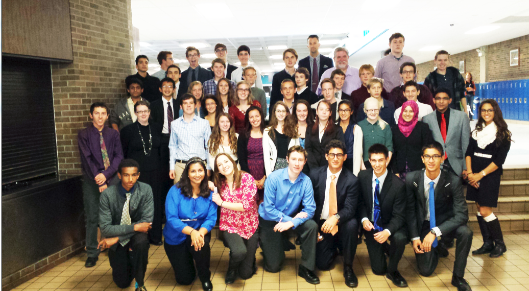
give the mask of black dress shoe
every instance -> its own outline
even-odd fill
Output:
[[[398,271],[395,272],[391,274],[387,272],[386,277],[392,281],[395,286],[403,288],[404,287],[408,287],[407,281],[406,281]]]
[[[205,282],[202,282],[202,287],[204,291],[211,291],[213,290],[213,286],[210,280],[209,280]]]
[[[477,255],[490,253],[494,248],[494,243],[490,241],[491,242],[484,242],[484,243],[479,249],[472,251],[472,255]]]
[[[452,278],[451,284],[456,287],[457,287],[458,291],[470,291],[472,290],[468,283],[464,278],[460,277],[454,275]]]
[[[95,266],[97,261],[98,261],[98,257],[88,257],[85,263],[85,267],[88,268],[93,267]]]
[[[154,245],[159,246],[163,245],[163,242],[161,241],[156,241],[150,240],[150,242],[149,240],[150,244]]]
[[[225,284],[231,284],[235,282],[237,275],[237,269],[235,268],[229,268],[226,275],[225,280]]]
[[[298,236],[295,240],[295,245],[301,245],[300,236]]]
[[[351,266],[345,266],[344,264],[344,273],[345,283],[348,287],[353,288],[357,287],[358,285],[358,280]]]
[[[319,278],[310,270],[305,267],[301,265],[299,265],[299,268],[298,275],[306,280],[306,282],[310,283],[311,284],[319,284],[320,282]]]
[[[494,247],[491,251],[489,256],[492,258],[496,258],[501,256],[508,250],[503,242],[503,240],[501,243],[497,241],[496,242]]]

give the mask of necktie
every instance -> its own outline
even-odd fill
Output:
[[[339,96],[338,97],[339,93],[340,92],[335,92],[335,98],[338,98]]]
[[[195,71],[193,68],[192,73],[192,82],[195,81],[196,81]]]
[[[319,78],[317,62],[316,58],[313,58],[312,81],[312,92],[316,92],[318,86]]]
[[[168,107],[167,108],[167,115],[168,125],[168,129],[169,135],[171,132],[171,123],[174,119],[173,118],[173,112],[171,108],[170,102],[167,102]]]
[[[335,215],[337,212],[337,203],[336,182],[336,177],[335,175],[331,175],[331,179],[329,191],[329,217]],[[331,234],[334,236],[338,231],[338,227],[337,225],[331,230]]]
[[[441,114],[442,119],[441,122],[441,134],[444,142],[446,143],[447,129],[446,124],[446,120],[444,114]],[[447,157],[446,150],[445,152],[445,158],[444,156],[445,160]]]
[[[376,184],[375,188],[374,197],[373,214],[374,228],[377,232],[383,230],[383,229],[380,225],[380,199],[379,195],[380,191],[380,187],[378,177],[376,180]]]
[[[110,163],[107,150],[106,147],[105,142],[103,138],[102,131],[99,131],[100,137],[100,144],[103,161],[105,170],[110,166]]]
[[[436,228],[435,208],[435,203],[434,186],[434,182],[432,181],[428,184],[430,185],[429,192],[429,202],[430,222],[430,229],[433,229],[435,226]],[[437,237],[432,244],[432,247],[436,247],[437,245]]]
[[[131,219],[129,209],[130,199],[131,193],[126,193],[126,201],[123,208],[122,214],[121,221],[120,225],[131,225]],[[130,240],[131,239],[126,239],[122,241],[119,243],[123,246],[125,246]]]

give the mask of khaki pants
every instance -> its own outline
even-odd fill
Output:
[[[185,168],[185,165],[187,164],[176,162],[175,164],[174,171],[175,175],[174,184],[177,184],[180,180],[182,174]]]

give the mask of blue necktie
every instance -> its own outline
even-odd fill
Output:
[[[435,209],[435,203],[434,186],[434,182],[432,181],[428,184],[430,185],[429,192],[429,202],[430,222],[430,229],[432,229],[436,226]],[[436,238],[432,244],[432,247],[436,247],[438,242]]]
[[[376,182],[374,197],[373,216],[374,225],[374,229],[378,232],[383,230],[383,229],[380,225],[380,211],[379,192],[379,181],[377,177]]]

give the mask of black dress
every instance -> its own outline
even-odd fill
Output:
[[[495,141],[487,146],[483,149],[479,148],[476,140],[471,135],[465,157],[470,156],[471,158],[472,173],[480,173],[493,162],[498,168],[495,172],[489,173],[481,179],[479,189],[474,188],[470,185],[467,186],[467,193],[466,200],[475,201],[481,206],[492,207],[497,207],[498,198],[503,165],[510,149],[511,143],[510,141],[505,140],[498,146]]]
[[[412,171],[420,170],[424,168],[424,165],[421,158],[422,154],[422,147],[432,142],[433,140],[432,133],[428,125],[420,121],[418,121],[409,136],[406,138],[397,125],[392,126],[392,132],[394,152],[391,161],[391,168],[394,174],[401,174]]]
[[[125,127],[121,130],[120,134],[123,150],[124,158],[132,159],[138,162],[140,174],[138,180],[151,186],[153,194],[154,210],[154,214],[152,228],[149,232],[149,237],[151,241],[158,242],[162,241],[162,218],[164,207],[162,196],[162,184],[160,167],[161,163],[160,149],[161,141],[161,126],[152,122],[147,126],[141,126],[138,121]],[[150,139],[149,134],[152,134],[152,148],[149,152],[150,144]]]

